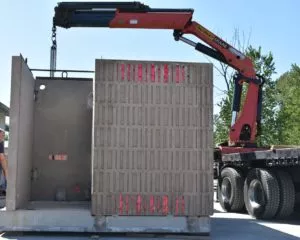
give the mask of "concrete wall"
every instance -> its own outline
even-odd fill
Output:
[[[92,214],[97,216],[110,215],[144,215],[207,216],[213,214],[213,127],[212,123],[213,103],[212,94],[213,84],[211,64],[140,61],[96,60],[96,72],[94,88],[93,141],[93,167]]]
[[[38,92],[36,96],[36,100],[34,110],[34,117],[35,121],[34,132],[33,172],[33,176],[31,196],[32,201],[56,200],[56,192],[66,192],[66,200],[71,201],[78,201],[89,200],[91,175],[91,142],[92,110],[88,106],[88,99],[91,92],[92,94],[92,79],[73,79],[75,78],[60,79],[36,78],[36,89],[40,89],[40,85],[44,85],[45,89]],[[48,156],[56,154],[66,154],[67,160],[50,160]]]
[[[10,140],[8,168],[9,170],[7,194],[7,210],[13,210],[25,207],[30,197],[32,154],[33,132],[34,121],[33,117],[34,103],[34,78],[22,56],[12,56],[11,89],[10,114]]]

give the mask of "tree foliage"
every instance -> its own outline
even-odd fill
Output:
[[[214,116],[214,123],[215,127],[214,134],[214,138],[215,144],[221,143],[227,140],[228,140],[229,128],[230,128],[231,120],[231,112],[233,97],[234,84],[233,83],[232,78],[228,80],[228,85],[229,87],[226,96],[222,98],[222,100],[217,104],[220,108],[220,112]]]
[[[300,145],[300,107],[300,67],[295,64],[291,65],[291,69],[279,77],[276,84],[277,97],[279,102],[278,121],[278,127],[280,130],[279,139],[281,144],[296,145]]]

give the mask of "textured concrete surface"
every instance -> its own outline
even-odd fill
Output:
[[[32,165],[33,173],[31,197],[31,201],[48,201],[55,200],[57,191],[61,192],[60,196],[65,195],[67,201],[81,201],[88,200],[90,193],[91,171],[91,143],[92,111],[88,107],[88,97],[92,90],[92,79],[73,79],[75,78],[60,79],[36,78],[36,90],[42,85],[46,86],[44,90],[40,90],[36,96],[34,108],[34,120],[33,163]],[[67,160],[50,160],[48,156],[57,154],[66,154]]]
[[[60,231],[69,231],[84,232],[92,230],[94,223],[94,219],[91,217],[89,209],[84,208],[76,206],[74,207],[61,208],[49,207],[37,210],[18,210],[14,212],[4,210],[0,212],[0,232],[7,231],[47,231],[51,232]]]
[[[30,195],[32,156],[33,125],[34,125],[33,117],[34,101],[34,79],[32,74],[22,56],[12,56],[12,63],[11,86],[10,118],[10,142],[8,168],[9,168],[7,196],[6,202],[8,210],[12,210],[24,207],[29,199]]]
[[[93,170],[92,211],[94,215],[169,215],[206,216],[212,213],[213,208],[212,201],[213,194],[212,177],[213,162],[209,160],[213,157],[212,128],[212,112],[213,108],[212,93],[212,64],[144,61],[96,60],[95,90],[93,128]]]
[[[141,217],[137,216],[119,216],[117,217],[113,216],[109,216],[105,218],[100,217],[96,218],[96,222],[95,226],[97,231],[106,232],[131,232],[135,233],[142,232],[149,232],[147,233],[155,232],[192,233],[204,233],[206,234],[210,232],[210,221],[209,217],[189,218],[182,217],[162,216],[145,216]]]

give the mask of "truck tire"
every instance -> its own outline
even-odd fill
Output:
[[[221,177],[220,181],[218,185],[218,191],[219,201],[221,206],[225,211],[230,212],[238,212],[242,210],[244,206],[243,193],[243,186],[244,178],[240,171],[237,170],[229,167],[224,169],[221,172]]]
[[[296,199],[295,193],[295,189],[294,184],[290,175],[290,174],[284,171],[280,170],[275,171],[279,185],[280,191],[280,201],[278,211],[276,217],[278,219],[283,219],[287,218],[293,213],[295,204],[295,197]]]
[[[280,201],[280,191],[278,182],[276,176],[271,170],[256,168],[251,170],[250,170],[246,178],[244,185],[244,200],[246,208],[249,214],[253,217],[257,219],[270,219],[274,218],[278,210],[279,205]]]

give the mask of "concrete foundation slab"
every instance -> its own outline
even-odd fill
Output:
[[[182,217],[164,216],[166,217],[154,216],[111,216],[107,217],[95,217],[95,226],[97,231],[104,232],[132,232],[139,233],[137,232],[148,233],[154,232],[161,233],[192,233],[205,234],[210,232],[210,222],[209,217],[202,217],[196,218]]]
[[[2,211],[1,210],[0,219],[1,224],[0,231],[37,231],[60,232],[93,232],[94,219],[90,215],[89,210],[76,208],[70,209],[51,209],[31,210]]]
[[[0,231],[15,231],[46,232],[63,232],[110,233],[152,233],[175,234],[189,234],[205,236],[209,236],[210,232],[210,218],[208,217],[191,218],[187,217],[178,217],[168,216],[164,217],[158,216],[121,216],[95,217],[91,216],[89,208],[80,208],[76,205],[70,205],[66,208],[55,208],[53,204],[52,207],[41,209],[8,211],[4,210],[0,211]]]

